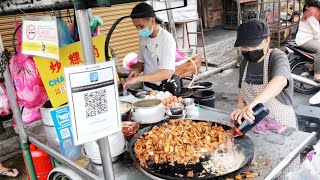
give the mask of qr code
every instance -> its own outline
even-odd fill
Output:
[[[64,139],[70,137],[70,132],[68,128],[63,128],[65,129],[61,129],[60,132],[62,139]]]
[[[84,97],[86,112],[86,116],[87,118],[96,116],[97,115],[104,113],[108,111],[107,100],[107,93],[105,89],[104,90],[92,91],[94,92],[86,93],[85,92]]]

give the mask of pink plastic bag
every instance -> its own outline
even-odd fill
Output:
[[[12,57],[10,65],[10,70],[12,78],[16,92],[19,105],[29,108],[33,108],[42,106],[48,99],[48,97],[45,89],[34,61],[32,56],[24,55],[21,52],[21,29],[19,29],[16,35],[18,44],[16,50],[17,48],[17,54]]]
[[[185,59],[185,57],[183,53],[178,49],[176,49],[176,62],[178,62]]]
[[[0,94],[1,92],[0,97],[0,116],[5,116],[11,113],[11,109],[8,97],[7,97],[4,86],[3,84],[0,84]]]
[[[42,118],[40,111],[40,108],[33,108],[29,109],[27,108],[23,108],[22,113],[23,124],[26,125],[27,125],[34,122],[41,120]],[[13,128],[16,129],[17,127],[16,123],[16,119],[17,118],[13,117],[14,125],[13,123]]]
[[[16,33],[17,43],[18,43],[16,47],[17,53],[14,55],[12,57],[9,68],[10,68],[11,75],[16,92],[16,94],[19,106],[23,106],[26,112],[22,112],[22,117],[24,124],[28,124],[37,120],[41,120],[40,107],[48,100],[48,96],[45,89],[34,61],[32,56],[24,55],[21,53],[21,49],[22,33],[20,28]],[[15,25],[17,29],[18,23],[16,20]],[[28,112],[31,111],[32,113]]]

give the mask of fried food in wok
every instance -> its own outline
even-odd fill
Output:
[[[142,166],[147,166],[147,162],[150,161],[157,164],[165,163],[192,164],[200,162],[200,158],[206,155],[210,154],[216,150],[226,151],[227,147],[226,143],[230,137],[229,133],[224,130],[222,126],[212,126],[212,122],[195,122],[191,120],[172,120],[160,126],[156,126],[142,137],[135,142],[134,147],[135,154]]]

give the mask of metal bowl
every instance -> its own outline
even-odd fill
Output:
[[[140,91],[136,93],[135,92],[135,96],[138,98],[144,99],[146,96],[150,94],[150,92],[146,91]]]
[[[132,108],[132,103],[124,101],[120,101],[120,105],[121,119],[123,120],[127,120]],[[126,106],[124,105],[129,106],[131,107],[127,110],[123,112],[122,112],[121,108],[123,107],[121,106]]]
[[[185,105],[186,106],[194,105],[195,100],[192,98],[187,98],[183,99],[183,102]]]
[[[184,108],[182,114],[178,115],[172,115],[169,109],[167,112],[167,116],[168,114],[169,118],[174,119],[184,119],[186,116],[187,112]]]
[[[170,113],[173,115],[182,115],[183,113],[184,108],[184,104],[182,103],[173,103],[175,104],[170,104],[169,107]]]
[[[193,49],[179,49],[184,55],[186,57],[191,57],[193,53]]]

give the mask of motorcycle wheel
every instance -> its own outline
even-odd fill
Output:
[[[291,71],[291,73],[301,76],[309,78],[313,78],[313,72],[310,71],[309,68],[313,63],[311,61],[303,59],[296,59],[292,61],[291,61],[290,65]],[[300,82],[294,81],[294,91],[300,93],[308,94],[312,94],[318,92],[320,89],[320,88],[319,88],[305,84]]]

